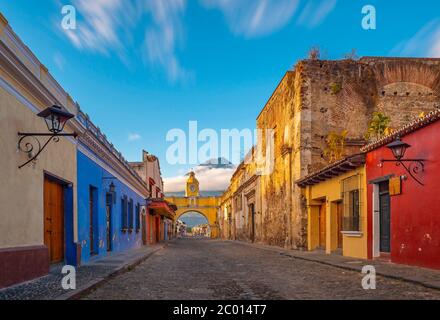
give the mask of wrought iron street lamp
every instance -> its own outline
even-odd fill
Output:
[[[67,134],[62,133],[67,122],[75,116],[59,107],[54,105],[54,106],[47,108],[38,114],[37,116],[44,119],[50,133],[25,133],[19,132],[18,135],[20,138],[18,144],[18,150],[28,154],[29,160],[19,166],[19,170],[32,162],[35,162],[39,156],[51,141],[58,143],[61,137],[77,137],[77,133]],[[42,144],[38,138],[39,137],[48,137],[48,139]]]
[[[67,121],[74,117],[74,115],[61,109],[63,108],[58,106],[53,106],[44,110],[37,115],[38,116],[44,119],[47,125],[49,131],[55,134],[62,132]]]
[[[108,193],[111,197],[112,201],[110,201],[114,204],[116,204],[116,187],[113,181],[111,181],[110,185],[108,187]],[[103,181],[108,180],[117,180],[117,178],[115,177],[103,177],[102,179]]]
[[[410,145],[404,142],[402,142],[400,138],[397,138],[397,140],[391,143],[387,146],[392,152],[394,156],[398,161],[402,159],[405,155],[407,149],[411,147]]]
[[[381,165],[386,162],[395,162],[397,166],[402,166],[415,181],[424,187],[424,184],[416,177],[420,172],[424,172],[425,164],[424,165],[425,159],[404,159],[405,154],[407,150],[412,146],[402,141],[399,136],[395,141],[387,145],[387,148],[391,150],[395,159],[393,160],[387,160],[383,159],[380,161]],[[410,165],[406,165],[407,162]]]

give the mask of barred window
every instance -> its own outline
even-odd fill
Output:
[[[362,205],[361,200],[362,189],[361,188],[361,175],[356,175],[342,181],[342,196],[344,205],[343,222],[343,231],[361,231],[361,223],[360,214]]]
[[[129,204],[128,216],[129,224],[129,231],[132,231],[134,228],[134,206],[133,199],[130,199]]]
[[[122,230],[125,231],[128,229],[128,205],[127,196],[123,196],[121,200],[121,220]]]
[[[136,232],[139,232],[141,228],[141,214],[140,205],[141,204],[137,203],[136,208]]]

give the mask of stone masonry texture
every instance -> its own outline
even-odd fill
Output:
[[[287,72],[257,119],[257,127],[261,129],[273,129],[275,133],[275,160],[272,174],[260,176],[260,200],[262,224],[257,227],[257,242],[289,248],[302,249],[307,248],[307,218],[305,205],[300,188],[296,186],[295,181],[327,165],[328,161],[324,156],[327,135],[332,132],[340,133],[344,130],[348,131],[345,156],[358,153],[374,111],[381,112],[390,117],[392,128],[398,128],[421,114],[440,107],[440,59],[392,58],[366,57],[359,60],[341,60],[337,61],[305,60],[298,63],[292,71]],[[265,150],[267,141],[263,138],[260,147]]]

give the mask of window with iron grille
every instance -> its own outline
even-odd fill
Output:
[[[136,232],[139,232],[141,228],[141,220],[140,205],[141,204],[137,203],[136,208]]]
[[[121,220],[122,230],[125,231],[128,229],[128,205],[127,196],[123,196],[121,200]]]
[[[134,228],[134,206],[133,199],[130,199],[129,204],[128,213],[129,227],[129,231],[132,231]]]
[[[356,175],[345,179],[342,182],[342,195],[344,207],[343,220],[343,231],[357,232],[361,231],[361,219],[360,215],[362,206],[362,202],[361,175]]]

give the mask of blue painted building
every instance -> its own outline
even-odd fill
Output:
[[[81,264],[104,257],[112,253],[141,247],[143,243],[143,232],[146,228],[144,216],[148,189],[146,185],[123,158],[86,116],[80,113],[79,118],[85,129],[78,142],[77,161],[78,171],[77,184],[78,214],[78,241],[81,253]]]

